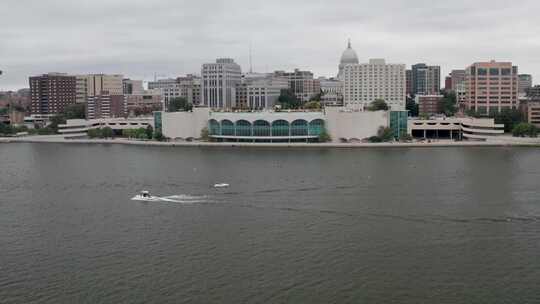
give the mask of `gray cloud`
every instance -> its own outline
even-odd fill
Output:
[[[54,71],[77,73],[103,72],[108,73],[122,73],[131,78],[151,79],[155,75],[172,76],[199,72],[201,64],[223,56],[235,58],[247,71],[250,42],[253,47],[254,68],[258,71],[300,68],[313,70],[317,75],[332,76],[337,72],[338,60],[349,36],[361,60],[377,57],[385,58],[389,61],[410,64],[421,62],[441,65],[445,73],[454,68],[463,68],[473,62],[493,59],[511,61],[518,65],[522,73],[530,73],[540,80],[540,61],[536,55],[540,50],[540,22],[536,15],[540,5],[538,1],[468,0],[441,1],[425,0],[394,1],[386,0],[373,1],[357,0],[325,1],[307,0],[271,1],[249,0],[222,1],[134,0],[3,0],[0,12],[0,68],[6,72],[0,79],[0,90],[27,86],[27,76]]]

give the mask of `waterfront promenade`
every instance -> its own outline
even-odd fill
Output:
[[[67,137],[64,135],[46,135],[42,136],[32,136],[20,137],[0,138],[0,143],[59,143],[82,144],[115,144],[147,146],[195,147],[265,147],[270,148],[274,147],[279,148],[287,147],[292,148],[395,148],[412,147],[416,148],[429,147],[491,147],[518,146],[535,146],[540,147],[540,138],[518,138],[510,136],[503,136],[487,141],[461,141],[441,140],[428,142],[388,143],[258,143],[236,142],[212,142],[194,141],[190,142],[184,141],[171,141],[167,142],[147,141],[121,138],[109,139],[82,139],[80,137]]]

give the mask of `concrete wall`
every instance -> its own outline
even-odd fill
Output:
[[[348,140],[355,138],[360,140],[377,134],[378,129],[382,126],[387,127],[389,124],[388,112],[380,111],[375,112],[365,111],[359,111],[355,112],[351,111],[347,112],[344,108],[336,107],[329,107],[325,109],[326,113],[326,128],[331,137],[334,142],[339,142],[342,137]]]
[[[210,112],[208,108],[194,108],[192,112],[162,112],[162,132],[165,137],[173,138],[199,138],[203,128],[207,127],[210,116]]]

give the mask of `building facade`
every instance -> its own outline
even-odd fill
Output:
[[[288,81],[288,86],[289,88],[301,102],[307,102],[314,97],[320,93],[320,84],[318,79],[314,79],[314,74],[309,71],[303,71],[296,69],[292,72],[278,71],[274,72],[274,77],[281,78],[286,78]]]
[[[540,97],[538,98],[532,98],[525,101],[520,104],[520,110],[522,111],[523,115],[527,122],[534,125],[539,128],[540,128]]]
[[[440,93],[440,84],[441,80],[440,71],[440,66],[429,66],[424,63],[420,63],[412,66],[411,75],[412,79],[412,95],[431,95]]]
[[[244,109],[255,110],[272,109],[276,104],[283,89],[289,89],[288,83],[288,79],[283,77],[277,77],[272,74],[264,74],[250,73],[243,76],[241,84],[237,86],[236,94],[237,100],[237,109]]]
[[[51,73],[38,76],[29,77],[30,88],[31,110],[31,114],[50,115],[59,114],[63,113],[66,106],[76,103],[76,77],[65,74],[57,73]]]
[[[342,82],[338,79],[332,78],[328,79],[324,78],[319,78],[319,81],[321,89],[321,103],[326,106],[343,106],[343,86]]]
[[[466,77],[466,71],[464,70],[452,70],[450,74],[451,82],[451,90],[454,91],[458,89],[458,87],[459,87],[465,83]]]
[[[412,96],[413,94],[413,85],[412,74],[412,70],[406,70],[406,95],[408,96]]]
[[[122,84],[123,82],[123,93],[124,95],[128,95],[135,94],[135,95],[143,93],[144,89],[142,80],[123,79]]]
[[[518,106],[518,66],[513,66],[511,62],[500,62],[492,61],[490,62],[481,62],[472,64],[466,71],[466,95],[463,105],[465,109],[474,111],[481,115],[488,115],[491,113],[497,113],[506,109],[516,109]]]
[[[349,108],[359,110],[366,110],[370,103],[377,99],[383,99],[390,106],[392,110],[405,110],[406,91],[405,64],[386,64],[385,59],[371,59],[369,63],[361,64],[349,64],[344,67],[343,87],[344,105]]]
[[[518,95],[521,97],[526,96],[529,89],[533,87],[532,81],[533,83],[532,75],[528,74],[522,74],[518,75],[518,87],[519,85],[518,91]]]
[[[125,117],[127,114],[127,107],[124,99],[124,95],[112,95],[105,91],[102,91],[100,95],[90,96],[87,98],[86,117],[88,119],[114,118],[121,117]]]
[[[429,116],[437,114],[442,112],[442,101],[444,97],[443,95],[418,95],[414,98],[416,98],[416,102],[419,107],[419,116]]]
[[[105,92],[110,95],[123,95],[124,88],[123,85],[123,75],[92,74],[86,75],[77,75],[76,85],[77,99],[77,103],[86,103],[89,97],[98,96]]]
[[[131,116],[150,115],[155,111],[163,111],[163,103],[161,93],[159,89],[145,91],[141,94],[124,95],[124,100],[127,113]]]
[[[343,75],[344,67],[349,64],[359,64],[359,60],[357,55],[354,49],[352,49],[351,43],[349,39],[349,41],[346,49],[342,54],[338,68],[338,73],[337,77],[340,81],[341,80],[343,79]]]
[[[214,109],[231,109],[236,108],[236,88],[241,82],[241,67],[235,63],[233,59],[227,58],[220,58],[214,63],[203,64],[201,71],[202,80],[201,81],[201,98],[204,105]]]

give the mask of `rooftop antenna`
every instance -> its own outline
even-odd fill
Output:
[[[252,59],[252,45],[250,40],[249,49],[249,58],[250,70],[250,74],[254,73],[253,72]]]

